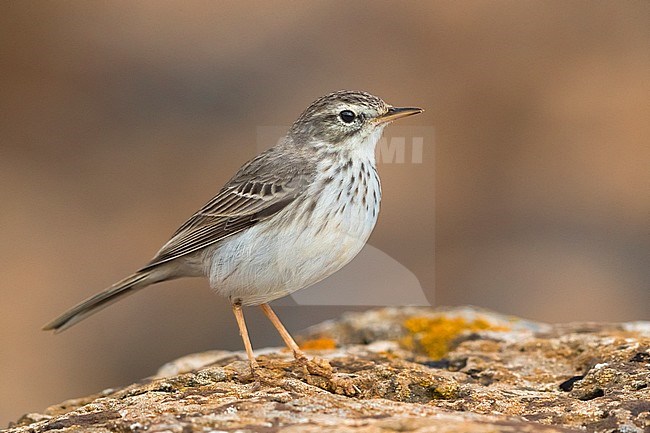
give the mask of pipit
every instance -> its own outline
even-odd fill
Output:
[[[45,326],[45,330],[62,331],[116,301],[152,284],[182,277],[207,276],[214,291],[230,300],[252,370],[257,367],[241,306],[260,306],[296,358],[304,361],[306,357],[270,307],[269,302],[311,285],[334,273],[353,259],[365,244],[377,220],[381,196],[380,180],[376,168],[375,147],[386,125],[391,121],[423,112],[421,108],[397,108],[368,93],[352,91],[338,91],[317,99],[300,115],[281,142],[248,161],[210,201],[181,226],[148,264],[133,274],[77,305]]]

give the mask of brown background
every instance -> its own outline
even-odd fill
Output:
[[[0,246],[0,424],[55,402],[139,379],[174,357],[211,348],[239,349],[241,344],[226,302],[212,295],[203,280],[180,280],[149,289],[57,337],[40,331],[39,327],[71,305],[120,278],[146,262],[181,222],[204,203],[257,148],[257,127],[289,124],[313,99],[329,91],[345,88],[369,90],[394,104],[425,106],[427,112],[402,124],[435,128],[435,140],[429,140],[421,164],[381,164],[384,193],[382,215],[370,243],[414,272],[435,304],[473,304],[544,321],[650,319],[648,217],[650,213],[649,137],[650,3],[644,1],[340,2],[5,2],[0,4],[0,228],[2,236]],[[282,306],[278,312],[293,331],[341,313],[347,308]],[[247,312],[256,347],[280,343],[256,310]]]

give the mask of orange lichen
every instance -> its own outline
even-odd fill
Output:
[[[306,350],[328,350],[335,349],[337,345],[335,340],[331,338],[319,338],[317,339],[313,339],[302,342],[301,341],[300,348]]]
[[[440,359],[444,357],[450,349],[451,342],[464,332],[471,332],[484,330],[503,331],[508,329],[504,327],[495,325],[483,319],[477,319],[469,321],[461,317],[451,317],[440,316],[436,317],[412,317],[404,321],[404,326],[410,334],[401,340],[401,344],[406,348],[410,350],[417,350],[425,353],[433,359]]]

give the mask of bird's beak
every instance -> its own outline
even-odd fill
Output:
[[[397,119],[405,117],[422,113],[424,110],[420,108],[410,107],[389,107],[388,111],[384,114],[377,117],[376,120],[377,123],[384,123],[393,121]]]

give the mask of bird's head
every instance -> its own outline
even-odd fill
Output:
[[[384,128],[388,123],[400,118],[421,113],[424,109],[411,107],[405,108],[394,107],[386,103],[380,98],[364,92],[344,90],[328,94],[316,100],[303,112],[290,129],[289,134],[296,143],[309,144],[334,150],[350,150],[361,147],[374,147]]]

